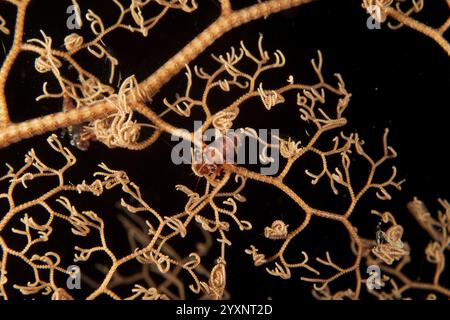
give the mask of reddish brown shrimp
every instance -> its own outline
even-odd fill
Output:
[[[241,133],[234,133],[232,134],[222,135],[215,139],[215,141],[208,145],[203,145],[201,152],[198,148],[193,154],[193,160],[192,169],[195,174],[200,177],[209,177],[213,178],[220,176],[227,166],[234,164],[234,156],[241,145],[243,136]]]

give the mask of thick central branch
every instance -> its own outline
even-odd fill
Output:
[[[235,11],[225,11],[219,18],[156,71],[139,85],[137,89],[141,94],[136,96],[151,98],[168,82],[188,64],[224,34],[232,29],[254,20],[291,8],[315,1],[317,0],[272,0]],[[12,124],[0,131],[0,148],[6,147],[18,141],[62,128],[104,118],[108,115],[116,111],[115,106],[105,100],[96,104],[65,112],[60,112],[35,119],[26,121],[16,124]]]

